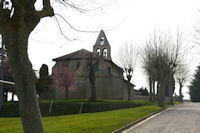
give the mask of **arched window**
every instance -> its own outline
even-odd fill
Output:
[[[96,51],[98,55],[101,55],[100,50],[101,49],[97,49],[97,51]]]
[[[101,37],[100,40],[100,44],[103,45],[104,43],[104,37]]]
[[[103,56],[106,57],[107,57],[107,49],[104,49],[103,52]]]

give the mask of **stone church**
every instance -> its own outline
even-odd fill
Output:
[[[54,70],[55,69],[60,65],[64,64],[65,67],[71,71],[75,72],[77,76],[74,84],[73,87],[69,88],[67,93],[66,95],[65,90],[59,88],[55,88],[55,98],[58,99],[64,99],[67,95],[68,99],[87,99],[91,98],[91,85],[90,76],[91,64],[95,64],[95,88],[96,98],[99,99],[120,99],[127,100],[128,95],[127,86],[126,82],[123,77],[123,69],[117,65],[112,61],[111,52],[111,47],[103,30],[101,30],[95,44],[94,44],[93,48],[93,52],[83,49],[77,51],[57,58],[53,59],[56,63],[52,69]]]

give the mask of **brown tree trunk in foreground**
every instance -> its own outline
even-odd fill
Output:
[[[34,71],[33,71],[31,62],[29,60],[27,51],[28,47],[28,39],[30,34],[35,28],[42,18],[55,15],[54,13],[49,0],[43,0],[43,9],[40,11],[36,11],[34,6],[36,1],[34,0],[10,0],[11,4],[8,4],[11,6],[11,10],[7,8],[4,8],[4,0],[0,0],[0,33],[2,36],[2,42],[6,47],[6,51],[8,55],[8,58],[12,72],[12,75],[16,86],[17,92],[16,92],[19,100],[21,117],[24,133],[44,133],[44,130],[42,122],[38,103],[37,98],[35,86],[36,82],[36,77]]]
[[[44,133],[44,130],[42,122],[38,103],[37,98],[35,86],[36,82],[36,76],[32,68],[32,64],[29,60],[27,51],[28,43],[28,35],[24,33],[11,33],[11,34],[4,36],[3,37],[3,43],[6,44],[6,48],[8,55],[8,57],[12,72],[15,83],[16,83],[17,93],[19,99],[20,107],[20,111],[23,128],[25,133]]]

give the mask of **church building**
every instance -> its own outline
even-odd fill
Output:
[[[60,87],[55,88],[55,99],[65,99],[67,96],[67,99],[90,99],[93,94],[91,93],[95,93],[96,100],[97,99],[120,99],[127,100],[128,98],[127,84],[123,77],[123,69],[117,65],[112,61],[111,52],[111,47],[109,43],[103,30],[101,30],[95,44],[93,46],[93,52],[87,51],[89,50],[82,49],[72,53],[53,59],[56,63],[52,69],[54,70],[61,65],[64,65],[70,72],[74,72],[76,76],[76,80],[75,83],[68,88],[68,92],[64,89],[58,88]],[[92,90],[92,86],[91,82],[95,82],[93,83],[93,87],[96,90]],[[91,80],[91,78],[93,74],[93,78]]]

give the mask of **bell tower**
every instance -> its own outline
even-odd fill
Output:
[[[103,30],[101,30],[94,46],[93,47],[93,53],[95,53],[101,56],[102,56],[107,59],[112,60],[111,57],[111,48],[108,41],[106,36]]]

